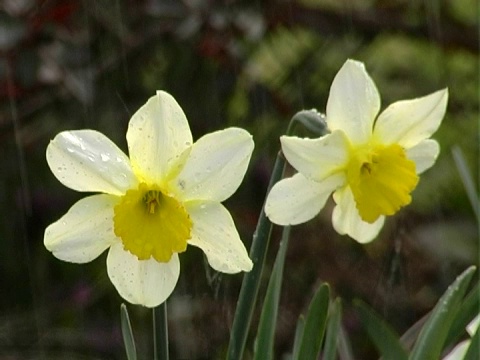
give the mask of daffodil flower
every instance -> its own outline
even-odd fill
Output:
[[[46,154],[50,168],[59,181],[73,190],[100,193],[81,199],[61,218],[45,230],[44,245],[60,260],[77,263],[86,263],[96,258],[108,248],[107,271],[110,279],[121,296],[131,303],[154,307],[164,302],[173,291],[179,276],[179,253],[184,252],[189,244],[198,247],[205,253],[209,263],[215,270],[226,273],[234,273],[251,270],[252,263],[240,238],[230,214],[221,203],[234,193],[243,179],[254,147],[251,135],[243,129],[230,128],[205,135],[194,143],[185,114],[172,96],[159,90],[153,97],[134,114],[129,123],[127,134],[129,159],[117,146],[101,133],[93,130],[68,131],[59,133],[49,144]]]
[[[339,71],[333,80],[326,108],[326,121],[330,133],[315,139],[306,139],[290,136],[281,136],[282,150],[287,160],[299,172],[292,177],[282,180],[273,187],[266,200],[265,211],[271,221],[280,225],[293,225],[303,223],[313,218],[321,210],[332,192],[335,205],[332,217],[334,229],[341,234],[346,234],[361,243],[367,243],[375,238],[384,224],[385,216],[390,216],[411,202],[411,194],[419,180],[418,175],[433,165],[439,153],[439,144],[430,137],[438,128],[445,114],[448,95],[446,88],[424,97],[393,103],[377,117],[380,107],[380,97],[374,83],[360,62],[348,60]]]

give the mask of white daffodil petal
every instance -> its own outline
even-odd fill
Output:
[[[437,158],[440,151],[440,147],[437,141],[432,139],[428,139],[422,141],[413,147],[407,150],[406,152],[409,159],[415,162],[417,175],[430,168],[435,162]]]
[[[70,188],[78,191],[95,192],[102,192],[117,195],[121,195],[136,182],[136,180],[127,157],[114,143],[101,133],[93,130],[62,131],[51,141],[47,148],[46,156],[49,167],[53,173],[61,183]]]
[[[341,235],[348,235],[359,243],[367,243],[372,241],[376,237],[383,226],[385,220],[384,216],[379,217],[374,223],[370,224],[362,220],[359,214],[351,191],[349,187],[345,187],[342,189],[338,190],[334,193],[333,197],[337,205],[334,209],[332,216],[332,221],[334,229]]]
[[[289,163],[298,171],[308,178],[317,181],[321,181],[327,177],[340,170],[348,160],[349,150],[349,145],[348,140],[342,131],[335,131],[318,139],[303,139],[296,137],[283,136],[280,138],[283,152]]]
[[[177,254],[173,254],[171,260],[167,263],[158,262],[152,258],[148,260],[140,260],[134,255],[124,250],[122,243],[116,243],[110,249],[107,258],[107,271],[110,279],[113,284],[122,298],[133,304],[143,305],[150,308],[158,306],[166,300],[173,291],[177,282],[180,271],[179,259]]]
[[[444,89],[423,97],[411,100],[399,101],[390,105],[379,116],[374,128],[374,136],[378,137],[384,144],[396,143],[407,149],[416,145],[421,141],[430,137],[438,128],[445,114],[448,98],[448,90]]]
[[[464,360],[471,343],[471,340],[464,340],[455,346],[442,360]]]
[[[193,146],[190,155],[187,160],[183,169],[180,173],[176,180],[176,184],[183,200],[209,200],[221,202],[228,198],[236,191],[243,179],[254,147],[252,136],[245,130],[238,128],[229,128],[224,130],[214,132],[206,135],[199,139]]]
[[[228,211],[222,204],[214,202],[191,202],[185,204],[187,210],[191,217],[193,224],[191,238],[188,242],[188,244],[199,247],[205,254],[210,265],[216,270],[225,273],[236,273],[242,271],[250,271],[253,265],[248,255],[244,245],[239,236],[232,218]]]
[[[335,77],[331,86],[326,109],[327,125],[331,131],[339,129],[345,132],[350,140],[354,143],[364,143],[371,135],[373,123],[380,109],[380,97],[377,89],[373,81],[366,71],[363,63],[352,60],[347,60]]]
[[[113,208],[116,204],[119,198],[109,195],[102,194],[87,197],[80,200],[72,206],[68,212],[56,222],[47,227],[44,236],[44,244],[47,249],[52,252],[55,257],[64,261],[79,263],[86,263],[96,258],[113,243],[118,241],[113,231]]]
[[[275,184],[268,195],[265,205],[265,212],[268,218],[274,223],[280,225],[297,225],[308,221],[318,214],[325,204],[330,194],[345,181],[343,175],[335,175],[327,178],[321,182],[316,182],[308,179],[298,172],[293,177],[282,180]]]
[[[169,94],[159,90],[156,95],[150,98],[132,117],[130,121],[127,133],[127,140],[131,162],[135,172],[143,181],[152,183],[159,182],[168,172],[171,165],[176,163],[177,159],[192,143],[192,137],[186,117],[182,109],[173,97]]]

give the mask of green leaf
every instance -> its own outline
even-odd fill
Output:
[[[408,356],[406,351],[399,342],[399,337],[389,325],[371,309],[364,303],[360,301],[356,301],[355,305],[359,313],[361,321],[367,332],[370,338],[374,343],[383,358],[394,360],[406,360]]]
[[[303,315],[300,315],[298,320],[297,323],[295,334],[294,342],[292,359],[295,360],[299,359],[298,356],[299,356],[300,344],[303,336],[305,325],[305,319]]]
[[[314,360],[318,358],[324,334],[329,304],[329,286],[326,284],[322,284],[315,294],[309,306],[305,322],[305,326],[300,346],[298,359],[305,360]]]
[[[279,302],[282,282],[284,265],[290,233],[290,225],[284,228],[282,235],[282,238],[270,279],[265,297],[259,324],[257,336],[255,343],[254,359],[259,360],[264,360],[273,359],[274,339]]]
[[[341,301],[338,297],[334,302],[330,308],[330,312],[328,318],[328,322],[326,331],[326,335],[324,351],[322,359],[325,360],[335,360],[337,351],[337,345],[339,341],[339,335],[341,324],[341,320],[342,308]]]
[[[478,219],[480,219],[480,199],[476,189],[477,189],[473,179],[474,178],[468,166],[462,151],[460,147],[457,145],[452,148],[452,153],[454,161],[458,171],[459,175],[464,186],[472,207]]]
[[[127,357],[128,360],[137,360],[135,341],[134,342],[133,334],[129,317],[128,312],[126,305],[122,303],[120,307],[121,313],[121,329]]]
[[[471,320],[477,314],[480,307],[480,301],[479,282],[475,286],[469,293],[464,300],[460,306],[457,314],[450,328],[445,344],[448,346],[452,345],[460,340],[463,335],[465,334],[467,326]]]
[[[410,356],[410,360],[434,360],[439,359],[447,336],[451,325],[453,322],[458,311],[458,308],[467,289],[469,283],[475,271],[475,267],[473,265],[463,272],[449,287],[442,297],[441,297],[421,331]]]

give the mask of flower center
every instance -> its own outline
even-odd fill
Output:
[[[352,150],[352,155],[347,167],[347,179],[355,200],[357,208],[362,219],[369,223],[373,223],[382,215],[393,215],[402,207],[409,204],[411,200],[410,194],[419,182],[416,174],[415,163],[407,158],[404,149],[396,144],[386,146],[380,145]]]
[[[168,262],[173,254],[185,251],[191,235],[192,223],[190,218],[183,205],[174,198],[165,194],[156,186],[149,186],[142,182],[137,189],[129,189],[114,208],[114,233],[123,241],[124,249],[135,255],[140,260],[146,260],[152,257],[159,262]]]

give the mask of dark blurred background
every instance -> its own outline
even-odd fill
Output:
[[[363,61],[382,95],[382,109],[394,101],[421,96],[448,86],[450,95],[446,117],[435,137],[442,145],[437,165],[422,176],[411,205],[389,220],[377,240],[365,247],[335,233],[331,225],[331,202],[314,221],[294,228],[287,257],[276,338],[276,358],[281,359],[292,347],[295,324],[320,282],[328,281],[344,305],[343,323],[357,359],[369,359],[377,356],[350,304],[355,297],[367,301],[401,334],[427,312],[457,275],[470,264],[478,264],[478,224],[451,153],[454,148],[462,152],[472,173],[479,174],[479,7],[477,0],[279,0],[261,1],[85,0],[2,0],[0,16],[0,359],[125,359],[120,329],[120,298],[106,275],[105,254],[86,265],[63,263],[52,256],[43,246],[43,229],[66,212],[75,201],[86,196],[63,187],[49,171],[44,155],[48,142],[61,130],[90,128],[103,132],[126,151],[125,133],[130,116],[158,89],[169,91],[184,109],[196,139],[208,132],[231,126],[244,127],[253,134],[256,146],[246,180],[227,204],[248,249],[264,197],[279,141],[292,115],[303,108],[325,109],[331,80],[348,57]],[[181,255],[181,278],[168,302],[171,358],[222,359],[225,354],[242,275],[220,275],[208,267],[200,250],[191,247]],[[137,306],[128,306],[139,353],[144,360],[152,357],[151,311]],[[275,228],[260,294],[262,298],[278,244],[280,230]],[[249,340],[248,358],[254,342]]]

